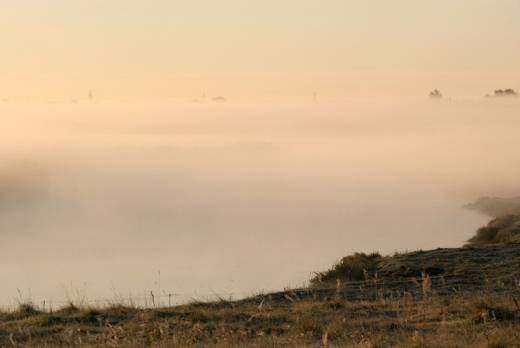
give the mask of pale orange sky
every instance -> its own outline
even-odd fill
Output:
[[[181,101],[221,95],[231,100],[309,99],[314,92],[323,100],[365,97],[399,97],[426,98],[430,90],[439,89],[446,97],[479,99],[499,88],[520,88],[520,2],[515,0],[427,1],[313,1],[303,0],[263,1],[223,0],[201,1],[131,0],[49,1],[0,0],[0,98],[15,101],[71,100],[86,101],[90,88],[97,100],[164,100]]]

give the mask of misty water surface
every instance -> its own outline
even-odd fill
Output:
[[[140,104],[123,103],[0,105],[0,268],[1,272],[0,299],[3,305],[19,297],[18,290],[37,301],[67,298],[83,288],[90,299],[113,298],[115,293],[139,295],[157,289],[158,271],[164,293],[248,293],[300,285],[307,281],[310,272],[326,269],[336,260],[355,251],[391,253],[398,251],[461,246],[487,218],[460,208],[480,196],[514,196],[520,193],[519,120],[518,103],[426,102],[349,102],[341,103],[274,104],[232,103]]]

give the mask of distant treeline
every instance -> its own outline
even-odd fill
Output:
[[[519,94],[512,89],[507,89],[503,90],[499,89],[494,91],[494,96],[497,97],[517,97],[518,95]]]
[[[497,89],[499,90],[494,90],[494,95],[487,94],[483,97],[487,98],[491,98],[496,97],[496,98],[511,97],[518,97],[518,92],[515,92],[514,89]],[[430,100],[441,100],[443,97],[442,93],[439,90],[435,89],[434,91],[430,91],[429,96]]]

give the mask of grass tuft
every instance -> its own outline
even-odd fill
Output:
[[[23,303],[20,303],[15,313],[16,318],[17,317],[31,317],[39,315],[42,312],[31,302],[27,302]]]

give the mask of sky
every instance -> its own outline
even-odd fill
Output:
[[[201,1],[71,0],[0,0],[0,98],[12,101],[87,101],[90,89],[98,101],[138,100],[185,101],[223,96],[229,100],[309,100],[315,92],[319,100],[339,100],[353,98],[426,98],[430,90],[438,89],[447,97],[458,99],[478,99],[498,88],[520,89],[520,2],[514,0],[428,1],[397,0],[393,1],[223,0]]]

